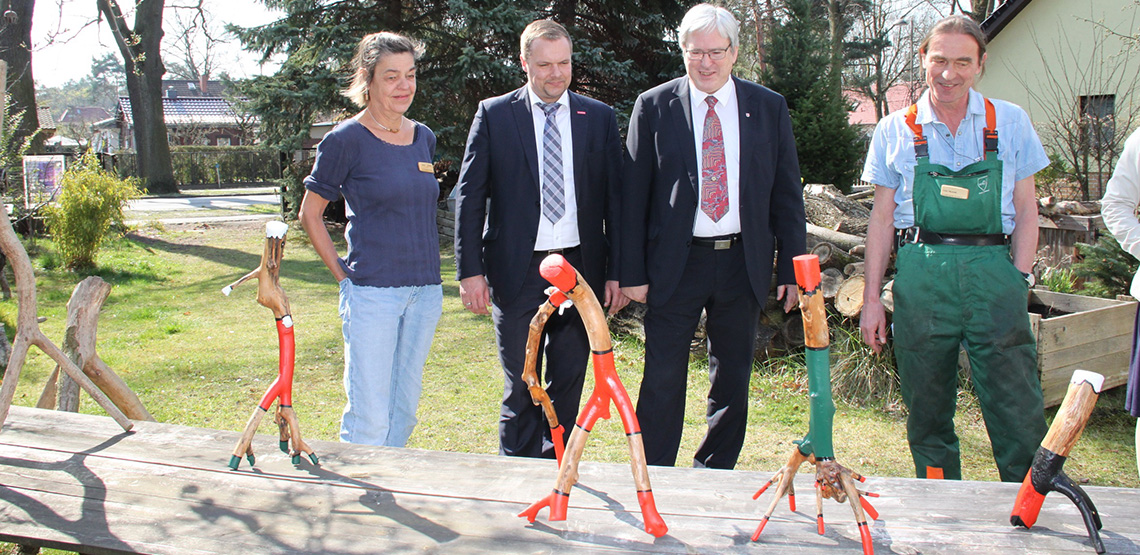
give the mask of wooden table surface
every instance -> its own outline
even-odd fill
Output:
[[[750,496],[772,473],[650,467],[657,506],[670,529],[666,537],[654,538],[644,532],[629,465],[583,462],[566,522],[548,522],[546,509],[533,525],[514,515],[551,491],[557,471],[554,462],[457,453],[312,442],[321,460],[318,468],[306,461],[296,466],[278,449],[276,436],[260,435],[253,441],[258,465],[233,471],[226,466],[238,433],[145,422],[126,434],[108,417],[13,407],[0,435],[0,540],[90,553],[225,554],[325,553],[329,554],[430,553],[861,553],[859,535],[848,506],[825,501],[826,534],[816,534],[812,477],[797,476],[798,512],[790,512],[784,500],[758,542],[749,540],[773,491],[754,502]],[[864,486],[883,495],[873,501],[881,516],[871,527],[876,553],[1093,553],[1077,510],[1063,495],[1050,493],[1033,530],[1011,527],[1008,519],[1018,485],[987,482],[962,482],[870,477]],[[1101,534],[1109,553],[1140,554],[1140,489],[1086,487],[1105,523]]]

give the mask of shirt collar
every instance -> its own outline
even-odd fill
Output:
[[[932,107],[930,97],[930,91],[928,87],[923,93],[917,103],[916,123],[920,124],[929,124],[937,120]],[[967,116],[980,115],[984,116],[985,112],[984,99],[982,94],[971,88],[968,94]]]
[[[526,87],[528,98],[528,106],[533,107],[540,102],[545,103],[534,92],[528,83]],[[559,113],[564,109],[569,109],[568,103],[569,97],[568,90],[563,92],[557,101],[560,105],[558,111]]]
[[[717,100],[718,104],[727,106],[736,99],[736,89],[734,80],[730,77],[723,86],[712,94]],[[687,79],[689,90],[689,94],[694,104],[706,105],[705,98],[710,95],[697,89],[694,85],[691,79]]]

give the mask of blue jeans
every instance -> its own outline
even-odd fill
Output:
[[[422,372],[442,309],[442,288],[440,284],[402,287],[372,287],[352,284],[347,278],[340,282],[339,308],[345,345],[344,385],[347,401],[342,417],[340,439],[345,442],[401,447],[405,445],[416,424],[416,412],[422,389]]]

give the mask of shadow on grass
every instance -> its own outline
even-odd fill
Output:
[[[237,270],[233,275],[227,277],[227,281],[239,277],[259,266],[261,258],[260,253],[252,254],[238,249],[195,244],[185,244],[173,242],[160,238],[134,235],[130,238],[144,248],[174,254],[197,257],[203,260],[231,267]],[[283,277],[315,284],[328,283],[331,278],[326,267],[320,260],[300,261],[294,260],[283,266]]]

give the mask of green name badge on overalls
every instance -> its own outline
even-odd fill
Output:
[[[964,200],[969,198],[969,190],[966,188],[943,184],[940,189],[940,196]]]

